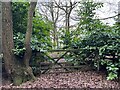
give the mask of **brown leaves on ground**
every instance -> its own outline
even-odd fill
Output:
[[[116,81],[108,81],[106,80],[106,76],[102,74],[94,72],[95,71],[90,71],[84,72],[78,71],[80,72],[64,73],[57,73],[47,74],[43,74],[38,77],[36,81],[32,82],[33,81],[29,81],[25,83],[23,83],[23,84],[19,86],[15,86],[9,85],[1,86],[4,88],[116,88],[120,89],[120,83],[119,83]]]

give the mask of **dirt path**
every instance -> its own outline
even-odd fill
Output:
[[[47,74],[43,74],[37,77],[37,80],[33,82],[28,81],[28,82],[21,84],[23,85],[17,86],[12,86],[12,84],[10,85],[6,85],[2,87],[4,88],[117,88],[114,90],[120,89],[120,83],[119,83],[115,81],[108,81],[106,80],[106,76],[102,74],[94,72],[95,71],[90,71],[84,72],[78,71],[80,72],[64,73],[57,73]]]

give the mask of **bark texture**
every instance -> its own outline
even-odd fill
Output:
[[[29,64],[29,61],[31,57],[30,57],[32,53],[31,47],[30,46],[30,42],[32,34],[32,27],[33,15],[36,4],[36,2],[32,2],[31,1],[30,6],[28,13],[28,19],[27,28],[25,40],[25,45],[26,51],[24,57],[24,63],[28,68]]]
[[[32,2],[31,1],[30,6],[28,13],[28,17],[27,28],[25,40],[25,47],[26,49],[24,57],[24,62],[25,66],[27,69],[27,71],[33,79],[35,79],[34,75],[33,75],[31,67],[29,65],[29,61],[31,57],[32,53],[31,47],[30,46],[30,42],[32,35],[32,25],[33,19],[33,15],[37,2]]]
[[[3,15],[2,22],[2,40],[3,52],[3,56],[5,65],[5,69],[8,75],[11,75],[12,71],[12,68],[14,61],[15,58],[13,53],[12,50],[13,49],[14,49],[13,36],[13,32],[12,28],[13,30],[12,19],[11,7],[10,2],[5,2],[3,3],[2,4],[2,11],[3,9],[2,14],[3,14],[2,17]]]
[[[2,10],[3,14],[2,12],[3,17],[2,22],[2,40],[3,52],[3,56],[5,68],[7,74],[10,78],[13,81],[14,85],[20,85],[21,83],[31,79],[35,79],[35,78],[32,71],[31,67],[29,67],[29,62],[31,55],[32,52],[30,46],[30,40],[32,33],[32,25],[33,13],[37,2],[32,2],[31,1],[29,10],[28,15],[28,22],[26,36],[25,41],[25,45],[26,51],[24,57],[24,62],[17,60],[17,59],[14,54],[12,50],[14,49],[13,34],[13,30],[12,15],[11,6],[11,2],[4,2],[2,3],[3,7],[2,5]]]

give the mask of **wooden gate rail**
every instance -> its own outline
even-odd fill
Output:
[[[66,69],[64,70],[69,71],[66,67],[62,67],[64,66],[60,63],[57,62],[62,58],[69,52],[79,51],[81,49],[65,49],[67,50],[63,49],[65,50],[61,49],[57,49],[59,50],[42,50],[39,52],[44,52],[44,55],[48,57],[48,58],[54,62],[54,66],[56,64],[60,66],[60,67]],[[45,53],[46,52],[66,52],[61,56],[56,59],[58,60],[56,60],[50,56]],[[44,73],[48,71],[50,69],[52,69],[52,66],[50,67],[41,73]]]
[[[60,67],[66,69],[64,70],[69,71],[67,67],[65,67],[60,63],[57,62],[62,58],[69,52],[71,53],[72,51],[73,53],[77,51],[81,51],[83,48],[81,49],[64,49],[50,50],[42,50],[39,52],[44,52],[44,53],[48,58],[54,62],[53,64],[55,65],[56,64],[60,66]],[[61,55],[61,56],[57,58],[53,58],[45,53],[46,52],[65,52],[65,53]],[[52,69],[53,65],[52,66],[45,70],[43,73],[47,72],[49,69]],[[111,59],[111,58],[108,54],[108,58]],[[86,48],[84,48],[84,49],[85,49]],[[107,56],[106,55],[106,57],[107,57]],[[116,55],[116,57],[117,57],[117,56]],[[113,57],[112,58],[113,60]],[[56,61],[56,59],[57,59],[57,60]]]

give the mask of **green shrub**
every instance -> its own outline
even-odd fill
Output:
[[[91,62],[93,61],[95,66],[99,69],[103,67],[99,67],[105,65],[108,73],[108,75],[107,79],[110,80],[117,78],[119,67],[120,69],[120,35],[119,37],[116,33],[116,35],[113,35],[109,33],[103,32],[95,32],[97,33],[93,33],[89,36],[80,41],[81,43],[78,42],[78,44],[74,46],[73,44],[72,48],[76,48],[76,46],[78,46],[77,48],[81,50],[82,51],[80,51],[76,53],[75,51],[76,56],[79,55],[79,57],[75,57],[75,59],[82,59],[77,61],[82,62],[84,61],[86,64],[86,62],[91,60]]]

